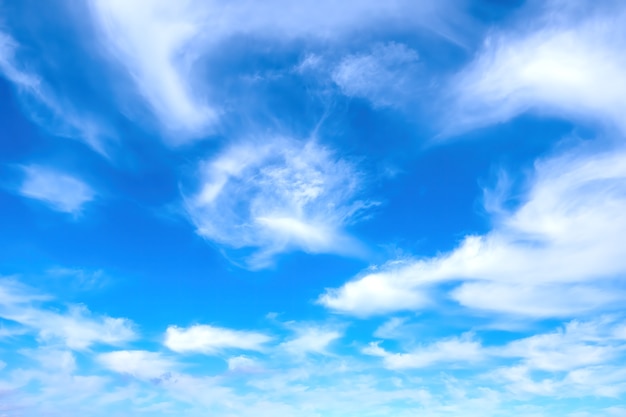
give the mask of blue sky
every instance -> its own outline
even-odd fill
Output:
[[[0,416],[301,416],[306,417],[401,416],[626,416],[626,146],[626,6],[619,0],[478,1],[239,1],[91,0],[83,2],[26,0],[0,4]]]

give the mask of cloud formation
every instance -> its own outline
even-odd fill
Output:
[[[129,2],[118,0],[95,0],[91,2],[94,18],[101,29],[105,46],[126,70],[135,83],[140,94],[147,102],[154,112],[158,122],[168,133],[168,139],[176,144],[205,135],[216,121],[218,110],[209,104],[202,95],[197,94],[197,86],[188,81],[192,78],[192,65],[199,52],[192,41],[206,28],[201,24],[206,10],[197,6],[196,2],[191,1],[171,2],[160,0],[146,0],[135,2]]]
[[[157,378],[173,370],[177,366],[174,362],[155,352],[136,350],[123,350],[98,354],[97,359],[102,365],[111,370],[118,373],[130,375],[142,379],[146,379]]]
[[[369,53],[350,55],[344,58],[337,66],[332,74],[333,81],[337,84],[344,95],[352,97],[368,99],[376,107],[402,106],[417,95],[420,87],[418,83],[419,77],[419,54],[402,43],[376,44]]]
[[[96,194],[92,188],[84,182],[70,175],[39,165],[31,165],[22,167],[25,177],[19,189],[19,193],[23,196],[41,201],[53,209],[62,212],[73,214],[79,214],[82,210],[83,206],[94,199]]]
[[[473,62],[459,73],[451,84],[453,105],[447,102],[446,130],[458,131],[505,121],[527,111],[576,119],[589,122],[600,122],[626,132],[626,126],[621,109],[626,107],[626,14],[620,1],[596,2],[585,1],[569,5],[559,0],[546,2],[531,2],[526,11],[522,18],[524,23],[512,29],[496,31],[489,36]],[[537,17],[536,8],[542,10]]]
[[[136,336],[133,323],[127,319],[94,314],[82,305],[70,305],[66,313],[62,313],[39,305],[41,302],[51,300],[51,297],[37,293],[31,289],[22,285],[17,285],[12,281],[0,281],[0,317],[4,319],[17,324],[29,332],[35,332],[42,343],[61,343],[70,349],[79,350],[84,350],[95,344],[119,345],[134,339]]]
[[[343,230],[369,204],[355,199],[361,185],[361,175],[353,164],[337,157],[328,149],[313,141],[303,143],[293,140],[279,138],[256,144],[240,144],[231,147],[213,159],[202,163],[199,172],[200,188],[197,193],[186,198],[187,211],[201,236],[231,248],[253,248],[258,250],[247,262],[251,268],[261,268],[270,264],[275,254],[299,249],[309,253],[334,253],[350,255],[357,254],[360,249],[358,243]]]
[[[57,95],[44,79],[37,74],[32,72],[20,57],[20,45],[9,35],[0,31],[0,75],[12,83],[24,110],[30,119],[55,135],[81,140],[98,152],[105,154],[105,144],[111,138],[106,128],[93,117],[83,112],[78,111],[65,97]]]
[[[260,351],[264,349],[264,344],[272,340],[271,337],[259,332],[235,330],[207,325],[194,325],[187,328],[180,328],[176,326],[172,326],[168,327],[165,335],[164,345],[171,350],[180,353],[192,353],[215,354],[228,349]]]
[[[405,1],[381,2],[368,0],[341,4],[327,0],[317,1],[305,0],[296,4],[283,0],[273,0],[262,4],[247,0],[234,2],[186,0],[173,3],[162,0],[143,0],[130,3],[119,0],[92,0],[90,4],[92,17],[101,34],[102,45],[126,71],[151,109],[170,143],[177,144],[205,137],[216,130],[222,110],[212,97],[219,86],[206,79],[201,66],[212,66],[207,57],[230,39],[238,36],[281,43],[305,39],[317,41],[346,39],[352,32],[367,25],[383,25],[392,23],[400,27],[419,27],[431,30],[449,39],[458,39],[452,22],[462,15],[457,4],[449,1],[430,3]],[[415,55],[398,47],[388,46],[375,49],[369,68],[359,75],[360,81],[349,81],[349,75],[357,73],[356,60],[369,59],[365,57],[353,57],[345,61],[338,70],[335,78],[346,92],[358,95],[367,94],[378,105],[386,105],[388,100],[378,79],[374,81],[378,86],[366,86],[365,78],[373,76],[389,78],[398,72],[392,67],[410,65]]]
[[[330,309],[343,313],[364,316],[408,309],[420,309],[434,301],[434,288],[445,283],[457,283],[447,295],[453,300],[470,309],[533,317],[565,317],[615,306],[626,298],[625,290],[616,282],[626,271],[626,253],[621,242],[626,231],[626,152],[622,149],[599,153],[580,150],[539,161],[518,206],[513,211],[506,208],[506,201],[500,201],[493,218],[494,228],[483,236],[466,236],[454,251],[431,258],[386,264],[381,270],[369,272],[337,289],[330,289],[317,301]]]

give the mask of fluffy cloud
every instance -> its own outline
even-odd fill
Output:
[[[32,165],[23,167],[25,177],[19,189],[20,194],[26,197],[42,201],[53,209],[59,211],[74,214],[80,213],[84,204],[94,199],[95,193],[89,185],[82,181],[74,177],[43,166],[35,165]]]
[[[194,353],[215,354],[221,351],[230,349],[260,351],[264,349],[264,344],[272,340],[271,337],[259,332],[235,330],[206,325],[196,325],[186,328],[181,328],[174,326],[167,327],[164,345],[173,351],[181,353]]]
[[[621,111],[626,105],[626,13],[620,2],[611,1],[603,2],[586,1],[569,4],[555,0],[547,2],[531,2],[528,12],[535,13],[539,3],[544,15],[523,16],[524,24],[512,30],[496,32],[488,38],[472,64],[458,74],[452,86],[455,105],[450,106],[449,118],[446,122],[452,130],[463,129],[505,121],[523,112],[532,111],[583,120],[600,121],[626,132],[626,125]]]
[[[626,295],[614,281],[626,272],[626,258],[622,242],[626,229],[626,152],[622,149],[604,153],[587,153],[585,149],[537,162],[534,174],[516,208],[508,211],[503,201],[494,214],[494,228],[487,235],[466,237],[454,251],[428,259],[391,263],[377,271],[371,271],[337,289],[330,289],[318,299],[320,303],[335,311],[363,316],[399,310],[424,308],[429,299],[429,292],[440,284],[462,281],[449,294],[452,299],[469,308],[532,317],[552,317],[567,316],[610,307],[623,300]]]
[[[260,144],[246,144],[234,146],[201,166],[199,174],[201,183],[200,189],[196,194],[186,198],[186,208],[200,235],[232,248],[254,248],[259,249],[248,262],[250,267],[257,268],[267,266],[275,254],[292,250],[302,250],[309,253],[333,253],[353,255],[360,252],[359,244],[343,231],[343,227],[354,219],[360,210],[368,204],[354,199],[360,185],[360,175],[353,164],[334,156],[331,151],[314,142],[303,143],[286,139],[277,139]]]

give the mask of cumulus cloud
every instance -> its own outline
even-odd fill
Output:
[[[528,111],[603,123],[626,131],[626,126],[621,109],[626,108],[626,13],[621,3],[613,1],[603,2],[586,1],[567,4],[561,1],[531,2],[528,11],[532,16],[523,15],[524,24],[508,30],[495,32],[487,38],[473,63],[459,73],[452,83],[453,106],[448,104],[449,111],[445,122],[451,130],[465,129],[504,121]],[[536,10],[538,3],[542,7],[538,16]]]
[[[81,305],[71,305],[66,313],[62,313],[49,308],[45,308],[37,305],[41,302],[51,300],[51,298],[37,293],[31,289],[22,285],[17,285],[10,281],[1,281],[0,286],[0,317],[16,323],[29,330],[36,332],[41,342],[48,343],[61,343],[71,349],[78,350],[84,350],[95,344],[120,345],[135,338],[134,325],[127,319],[93,314],[85,307]]]
[[[159,353],[140,350],[121,350],[99,354],[96,359],[106,368],[118,373],[130,375],[140,379],[151,379],[160,377],[173,370],[176,366],[174,362],[164,357]]]
[[[538,161],[519,204],[513,211],[501,206],[494,215],[494,228],[483,236],[467,236],[452,252],[425,259],[391,263],[376,271],[370,271],[337,289],[330,289],[319,298],[318,302],[335,311],[364,316],[406,309],[421,309],[431,300],[428,293],[442,283],[459,283],[448,293],[452,299],[469,308],[532,317],[564,317],[614,306],[625,298],[624,289],[615,283],[626,271],[626,258],[622,242],[626,227],[626,151],[620,149],[602,153],[591,153],[581,150]]]
[[[187,328],[181,328],[174,326],[168,327],[166,331],[164,345],[173,351],[180,353],[192,353],[215,354],[225,350],[235,349],[240,350],[262,351],[265,344],[273,339],[269,336],[259,332],[249,331],[235,330],[207,325],[195,325]]]
[[[82,140],[98,152],[105,153],[105,142],[111,137],[105,127],[94,118],[77,110],[62,97],[58,97],[44,80],[36,74],[31,72],[21,61],[19,57],[20,46],[11,36],[0,31],[0,75],[13,84],[25,111],[32,120],[55,135]]]
[[[310,253],[334,253],[350,255],[358,254],[360,250],[358,243],[343,230],[368,203],[354,199],[360,187],[360,174],[354,165],[333,155],[331,151],[314,142],[303,143],[286,139],[276,139],[260,144],[241,144],[232,147],[213,159],[202,164],[199,172],[200,188],[197,193],[186,198],[187,210],[200,235],[231,248],[252,248],[258,251],[248,260],[250,268],[266,267],[276,254],[293,250],[301,250]]]
[[[396,43],[375,45],[369,53],[351,55],[344,58],[335,69],[332,74],[332,79],[339,87],[344,95],[367,99],[376,107],[400,106],[406,103],[417,94],[420,87],[418,83],[419,73],[419,56],[415,51],[402,44]]]
[[[55,210],[67,213],[76,214],[80,213],[84,204],[94,199],[96,194],[90,186],[84,182],[70,175],[39,165],[31,165],[23,167],[25,177],[19,189],[20,194],[26,197],[42,201],[50,207]]]

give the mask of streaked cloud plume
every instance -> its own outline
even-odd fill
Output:
[[[127,71],[134,81],[140,94],[147,102],[154,112],[158,123],[164,127],[172,143],[181,143],[188,139],[200,137],[207,134],[216,120],[218,110],[204,100],[203,93],[197,94],[196,86],[191,83],[191,67],[199,52],[193,42],[206,28],[201,24],[207,9],[197,7],[198,3],[191,1],[171,2],[159,0],[145,0],[137,2],[95,0],[91,2],[93,15],[101,30],[106,47]]]
[[[162,0],[120,1],[91,0],[91,15],[102,35],[102,45],[126,71],[135,83],[138,93],[147,102],[171,144],[179,144],[204,137],[216,131],[222,110],[215,101],[213,91],[217,86],[207,79],[200,67],[212,64],[205,59],[226,41],[237,36],[251,37],[256,40],[275,41],[346,39],[354,31],[367,25],[387,25],[392,22],[399,27],[423,27],[456,42],[460,37],[450,22],[461,19],[462,13],[458,3],[443,1],[434,3],[402,1],[391,2],[365,1],[338,4],[332,1],[300,1],[297,5],[285,0],[274,0],[262,3],[247,0],[235,2],[185,0],[174,3]],[[400,48],[388,47],[389,51],[379,48],[369,60],[370,66],[350,81],[350,74],[358,74],[356,65],[367,57],[353,57],[338,69],[336,79],[347,93],[359,95],[367,94],[380,106],[389,102],[378,78],[367,85],[364,79],[373,76],[390,78],[395,72],[392,67],[411,63],[415,56]]]
[[[626,105],[626,14],[621,3],[616,1],[600,2],[585,1],[567,4],[561,1],[530,2],[521,18],[525,22],[510,28],[495,31],[489,36],[473,62],[456,76],[451,85],[453,105],[446,103],[446,130],[457,131],[506,121],[524,112],[531,112],[590,122],[600,122],[626,132],[626,125],[621,111]]]

